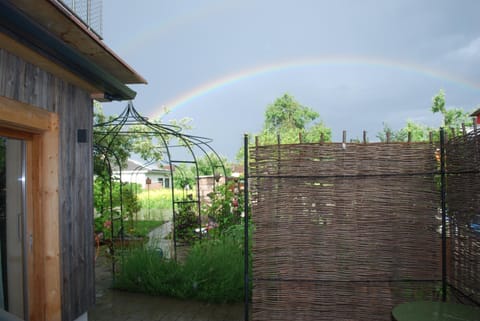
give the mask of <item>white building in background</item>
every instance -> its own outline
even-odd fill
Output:
[[[147,165],[129,158],[127,162],[127,167],[121,170],[121,178],[122,182],[135,183],[140,184],[143,188],[147,189],[147,179],[150,179],[149,189],[171,188],[171,175],[170,171],[168,167],[162,168],[158,168],[155,164]],[[120,177],[120,173],[118,170],[114,170],[112,174],[116,177]]]

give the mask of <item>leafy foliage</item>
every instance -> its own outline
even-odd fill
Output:
[[[192,166],[188,166],[185,164],[179,164],[175,167],[174,180],[174,184],[175,188],[182,189],[186,189],[188,185],[190,188],[196,185],[196,174],[193,167]]]
[[[325,142],[331,141],[331,129],[327,127],[322,121],[319,114],[311,108],[303,105],[296,101],[294,97],[288,94],[285,94],[266,107],[264,124],[261,132],[253,136],[258,136],[261,145],[266,145],[277,144],[280,136],[280,143],[285,144],[299,143],[301,138],[302,142],[308,143],[321,141],[322,137]],[[243,161],[244,153],[244,149],[242,146],[236,156],[236,160]],[[249,144],[252,144],[252,139],[250,138]]]
[[[150,191],[142,190],[137,196],[142,208],[145,209],[172,209],[172,190],[168,188],[163,188],[165,189],[151,190]],[[174,192],[178,195],[182,192],[179,189]]]
[[[177,240],[182,241],[187,243],[191,243],[195,240],[196,236],[194,230],[199,227],[199,218],[196,211],[195,206],[197,206],[197,202],[191,202],[186,198],[183,203],[178,203],[176,208],[175,219],[175,233]]]
[[[227,176],[231,175],[231,169],[228,165],[228,160],[224,157],[218,156],[212,152],[196,159],[198,170],[198,175],[201,176],[218,175],[222,176],[226,174]],[[188,166],[185,164],[179,164],[175,169],[174,183],[176,188],[180,188],[184,189],[187,185],[193,188],[196,184],[197,170],[194,165]],[[225,167],[225,173],[223,172]]]
[[[291,96],[285,93],[282,97],[277,98],[273,104],[268,105],[265,114],[264,130],[278,133],[286,129],[294,129],[299,130],[303,129],[311,122],[318,118],[319,114],[309,107],[304,106],[299,103]]]
[[[377,138],[382,142],[387,142],[387,133],[389,133],[391,142],[407,142],[409,133],[410,133],[412,142],[424,142],[430,140],[429,133],[437,131],[433,128],[408,120],[405,127],[397,131],[392,130],[388,124],[384,123],[383,131],[377,134]]]
[[[107,165],[110,163],[112,167],[118,166],[117,159],[120,166],[125,167],[129,156],[130,156],[132,148],[132,140],[128,136],[122,135],[104,134],[109,131],[113,130],[112,126],[106,126],[103,128],[94,127],[94,133],[93,138],[95,147],[98,152],[94,154],[94,174],[100,176],[106,176],[109,169]],[[104,114],[102,107],[99,103],[94,103],[94,124],[102,124],[114,119],[113,115],[107,118]]]
[[[447,110],[445,106],[446,105],[445,94],[444,90],[440,90],[439,93],[432,98],[432,104],[431,109],[433,113],[441,113],[443,116],[443,122],[442,126],[446,128],[447,130],[452,128],[459,132],[461,128],[462,124],[464,124],[467,126],[472,126],[472,120],[469,112],[465,112],[462,108],[456,108],[454,107]]]
[[[203,205],[202,212],[209,217],[213,218],[218,225],[219,232],[222,233],[235,225],[239,224],[241,220],[241,215],[244,211],[244,197],[243,193],[240,193],[238,182],[231,180],[227,184],[218,186],[214,192],[209,195],[211,199],[211,204]]]
[[[446,132],[452,135],[452,129],[457,136],[462,130],[462,124],[467,127],[472,126],[472,120],[469,115],[471,113],[465,111],[461,108],[453,107],[449,109],[446,108],[445,92],[441,89],[432,99],[432,103],[431,110],[434,114],[438,113],[442,114],[443,118],[441,126],[445,128]],[[406,142],[408,139],[408,133],[410,133],[412,141],[429,141],[431,131],[433,140],[438,140],[439,136],[438,129],[408,120],[405,127],[397,131],[392,130],[388,125],[384,123],[383,131],[378,133],[377,136],[382,142],[386,142],[387,132],[390,136],[390,141],[395,142]]]
[[[276,99],[273,104],[268,105],[265,114],[265,120],[262,132],[259,136],[263,144],[270,144],[277,143],[277,135],[281,135],[281,143],[295,143],[299,141],[299,133],[304,137],[304,142],[310,142],[319,141],[322,134],[324,135],[324,140],[328,142],[331,138],[331,129],[327,128],[319,118],[319,114],[311,108],[303,105],[296,101],[293,96],[285,94],[281,97]]]
[[[218,157],[213,153],[209,153],[200,158],[197,159],[197,163],[199,174],[200,176],[205,175],[214,175],[218,174],[220,175],[224,175],[223,171],[223,167],[225,166],[226,174],[227,176],[231,175],[231,170],[228,166],[228,160],[224,157]],[[192,171],[194,170],[192,167]]]
[[[240,224],[231,228],[221,235],[213,239],[206,239],[194,245],[183,263],[163,258],[156,250],[146,247],[133,248],[126,256],[114,285],[115,288],[131,291],[141,292],[153,295],[164,295],[182,298],[196,299],[209,302],[239,302],[243,299],[244,287],[244,226]],[[251,273],[251,255],[250,261],[249,273]],[[250,236],[253,228],[249,226]]]
[[[134,227],[134,214],[141,210],[141,204],[138,199],[135,190],[138,186],[132,183],[121,183],[117,181],[112,181],[112,185],[110,189],[110,181],[99,175],[95,180],[94,185],[94,207],[96,211],[95,224],[95,230],[98,232],[103,231],[105,236],[112,236],[110,231],[113,217],[113,221],[120,216],[121,209],[126,216],[129,226],[126,228],[133,229]]]

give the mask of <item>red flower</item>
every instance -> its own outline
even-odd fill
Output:
[[[105,228],[110,228],[112,224],[110,220],[106,220],[108,221],[105,221],[103,225],[104,225]]]

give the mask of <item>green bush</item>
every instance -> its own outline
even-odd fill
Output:
[[[183,242],[191,243],[195,240],[196,236],[194,230],[199,227],[199,223],[197,214],[195,210],[196,203],[189,202],[185,203],[180,203],[177,205],[175,217],[175,227],[176,239]]]
[[[183,267],[183,274],[186,279],[185,281],[187,286],[191,292],[191,297],[201,300],[212,302],[237,302],[242,300],[244,288],[244,268],[243,245],[230,236],[225,235],[219,238],[196,243],[191,250],[187,258]]]
[[[221,233],[233,226],[238,225],[241,221],[241,217],[244,210],[244,197],[243,193],[239,191],[237,181],[229,181],[227,184],[218,186],[216,187],[215,191],[209,194],[211,202],[208,204],[203,205],[202,210],[203,215],[213,218],[218,225],[218,229]]]
[[[243,225],[238,225],[226,231],[216,238],[206,239],[196,243],[191,249],[184,263],[177,262],[162,258],[158,252],[152,249],[144,247],[135,248],[128,253],[122,265],[114,286],[119,289],[146,293],[153,295],[164,295],[182,298],[195,299],[210,302],[238,302],[243,299],[244,291],[244,260]]]

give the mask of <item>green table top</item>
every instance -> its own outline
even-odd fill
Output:
[[[439,302],[418,301],[420,302],[403,303],[397,306],[393,309],[392,314],[394,320],[401,321],[480,321],[480,308],[476,307],[459,304]]]

